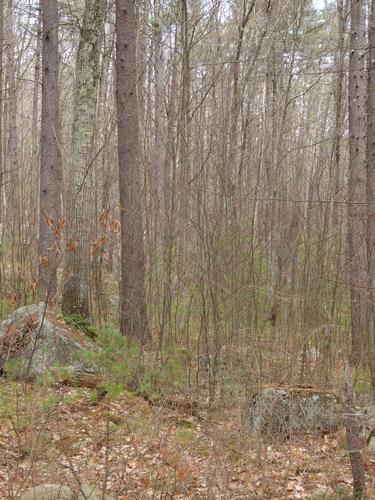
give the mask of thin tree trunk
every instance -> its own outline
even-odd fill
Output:
[[[122,271],[120,289],[120,332],[134,341],[144,343],[150,339],[150,333],[147,320],[145,300],[145,270],[142,223],[142,202],[141,169],[139,139],[139,116],[137,92],[136,51],[136,31],[135,0],[116,0],[116,30],[117,34],[116,51],[116,99],[118,119],[118,148],[121,225],[121,265]]]
[[[37,181],[38,175],[38,111],[39,105],[40,79],[40,65],[41,51],[42,29],[42,15],[41,11],[42,7],[42,2],[40,2],[39,11],[39,16],[37,28],[37,38],[35,56],[34,82],[33,95],[32,118],[32,152],[31,150],[32,160],[31,164],[32,174],[31,178],[33,183]]]
[[[180,4],[181,42],[181,81],[179,119],[178,125],[179,129],[178,139],[179,143],[179,151],[178,149],[180,175],[179,182],[179,205],[180,217],[179,221],[180,227],[179,250],[179,274],[182,275],[185,266],[187,250],[187,244],[190,225],[190,215],[191,193],[189,178],[191,172],[190,157],[190,140],[191,136],[190,125],[191,80],[190,41],[189,13],[187,0],[181,0]]]
[[[15,40],[13,12],[13,0],[9,0],[8,5],[8,20],[9,24],[8,29],[9,37],[7,51],[8,77],[8,147],[9,177],[10,183],[9,188],[8,211],[8,219],[10,223],[10,233],[13,242],[18,229],[17,225],[18,221],[19,199],[18,200],[19,186],[18,141],[17,120],[17,92],[15,68]]]
[[[163,37],[162,28],[158,22],[158,18],[161,14],[160,1],[154,0],[154,14],[156,18],[153,31],[154,59],[155,87],[155,165],[154,169],[156,206],[154,224],[158,239],[164,236],[166,229],[167,208],[166,203],[168,196],[167,190],[168,186],[167,155],[167,137],[166,120],[165,97],[165,66],[163,50]]]
[[[335,66],[336,70],[335,83],[335,116],[334,139],[334,172],[330,173],[333,178],[333,194],[332,221],[334,225],[339,224],[339,208],[336,202],[339,198],[339,176],[342,153],[342,149],[341,145],[343,132],[344,115],[343,96],[344,77],[345,47],[345,31],[347,7],[346,0],[337,0],[338,34],[338,40],[335,58],[336,59]]]

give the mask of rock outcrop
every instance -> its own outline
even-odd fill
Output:
[[[67,486],[58,484],[43,484],[30,489],[22,495],[21,494],[20,500],[83,500],[113,500],[113,497],[102,493],[97,487],[87,484],[82,484],[78,489],[74,490]]]
[[[375,405],[369,405],[367,406],[363,406],[359,411],[359,419],[361,430],[361,437],[367,444],[367,451],[375,454]]]
[[[294,432],[310,433],[315,432],[327,433],[336,431],[342,422],[342,406],[338,397],[332,393],[310,387],[298,386],[278,386],[276,387],[264,387],[250,397],[248,412],[252,430],[257,433],[277,435],[287,437]]]
[[[97,349],[95,343],[83,332],[69,327],[62,321],[48,308],[43,304],[22,307],[17,310],[6,320],[0,324],[0,370],[10,377],[31,380],[45,375],[61,367],[68,370],[71,375],[78,375],[96,372],[85,358],[85,352]]]

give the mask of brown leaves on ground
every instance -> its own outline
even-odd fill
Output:
[[[350,491],[351,485],[350,469],[343,432],[332,435],[307,435],[294,436],[287,442],[266,443],[249,435],[240,425],[240,415],[232,409],[217,409],[203,412],[198,416],[183,414],[176,409],[152,407],[143,399],[127,393],[111,403],[104,401],[94,404],[91,391],[86,389],[29,387],[25,397],[22,385],[3,381],[0,385],[0,396],[2,403],[0,434],[0,498],[14,498],[29,486],[44,483],[61,483],[73,485],[78,481],[95,484],[121,500],[157,498],[190,499],[202,498],[207,499],[265,499],[311,498],[315,495],[332,494],[337,490]],[[375,456],[367,455],[366,460],[367,483],[375,489]]]

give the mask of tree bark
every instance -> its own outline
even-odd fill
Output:
[[[7,49],[8,81],[8,152],[9,180],[10,182],[8,194],[8,213],[9,227],[12,241],[19,229],[18,225],[19,219],[18,215],[19,205],[19,172],[18,149],[17,109],[17,89],[15,63],[15,48],[16,42],[15,40],[13,12],[13,0],[8,0],[8,45]]]
[[[58,11],[57,2],[51,2],[47,0],[43,0],[42,5],[43,32],[42,53],[42,98],[40,186],[39,255],[39,275],[38,284],[41,297],[49,302],[54,302],[57,291],[57,278],[56,271],[60,260],[58,240],[60,235],[61,207],[61,180],[59,158],[59,135],[58,131],[59,123],[59,93],[58,70]]]
[[[43,35],[42,30],[42,3],[41,1],[38,10],[39,16],[37,26],[37,38],[35,54],[34,84],[33,89],[32,121],[32,149],[31,153],[32,183],[37,182],[38,176],[39,165],[38,161],[39,151],[38,116],[39,106],[40,83],[40,72],[41,70],[40,63],[42,47],[41,44]]]
[[[120,332],[134,341],[144,343],[151,339],[147,320],[145,298],[145,271],[142,222],[142,204],[141,167],[139,141],[139,116],[137,92],[136,53],[136,27],[135,0],[116,0],[116,99],[118,119],[118,149],[121,228],[121,266],[122,270],[120,289]]]
[[[364,0],[351,0],[350,8],[351,12],[350,53],[349,68],[349,207],[348,211],[349,223],[349,272],[351,303],[352,360],[354,364],[358,363],[362,360],[367,326],[367,304],[368,300],[366,230],[366,209],[362,202],[366,199],[366,91],[366,47],[365,4]]]
[[[86,0],[84,16],[76,65],[76,77],[74,91],[74,111],[72,131],[72,147],[70,169],[68,183],[66,220],[67,224],[66,236],[67,242],[65,256],[63,293],[62,300],[62,310],[65,315],[78,313],[85,317],[89,316],[90,241],[90,232],[91,222],[89,212],[89,197],[90,193],[89,184],[91,169],[95,111],[97,102],[97,86],[99,78],[99,58],[104,26],[106,0]]]
[[[345,411],[345,422],[347,441],[353,480],[353,499],[363,499],[364,497],[366,485],[364,462],[361,450],[361,444],[359,428],[355,405],[353,400],[349,368],[347,365],[344,371],[344,389]]]
[[[2,237],[4,217],[3,210],[4,210],[3,195],[3,177],[4,173],[3,154],[3,61],[4,39],[4,5],[3,0],[0,0],[0,242],[2,241]]]
[[[155,161],[154,165],[155,187],[155,215],[154,225],[158,240],[164,236],[166,231],[168,188],[168,181],[169,173],[167,167],[167,139],[165,93],[165,64],[163,50],[163,36],[162,27],[158,18],[161,14],[160,1],[154,0],[154,15],[155,17],[153,29],[153,44],[154,56],[153,60],[155,79]]]
[[[330,173],[333,178],[333,198],[334,202],[332,208],[332,222],[335,226],[340,222],[339,217],[339,210],[338,203],[340,195],[339,190],[339,177],[342,155],[342,143],[343,129],[345,117],[345,109],[343,103],[344,72],[345,54],[345,34],[347,10],[347,0],[337,0],[338,37],[337,46],[335,53],[335,65],[336,71],[334,91],[335,101],[334,149],[333,147],[334,161],[334,171]]]
[[[375,222],[375,0],[371,0],[369,5],[368,56],[367,116],[367,178],[366,180],[368,209],[367,216],[367,248],[368,270],[369,307],[368,316],[368,330],[369,334],[367,351],[369,355],[369,362],[372,375],[373,389],[375,389],[375,358],[374,360],[375,346],[374,330],[375,322]]]

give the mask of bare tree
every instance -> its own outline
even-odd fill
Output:
[[[144,283],[145,277],[142,221],[141,168],[139,144],[139,117],[137,91],[136,38],[136,29],[135,0],[116,0],[116,99],[118,118],[118,146],[121,234],[121,272],[120,295],[120,331],[134,341],[145,342],[151,339],[146,314]]]

